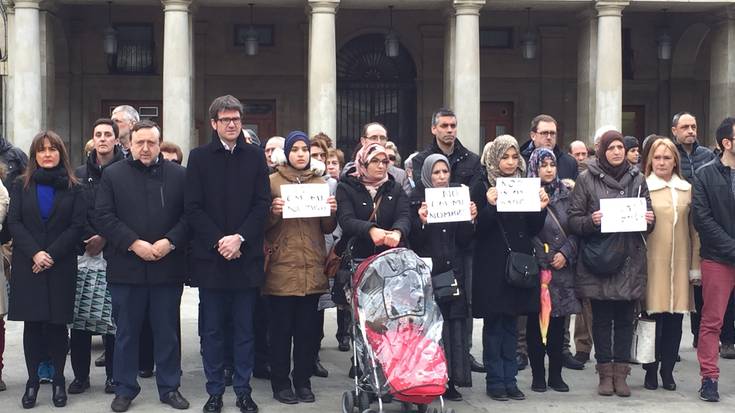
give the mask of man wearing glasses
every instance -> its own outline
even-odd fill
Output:
[[[203,412],[220,412],[223,406],[223,394],[225,390],[225,375],[224,371],[226,339],[232,340],[234,365],[233,386],[240,412],[253,413],[259,410],[251,396],[250,378],[253,372],[254,352],[253,316],[258,288],[264,283],[264,261],[263,248],[264,226],[270,204],[269,180],[263,150],[255,145],[247,144],[242,131],[243,107],[239,100],[229,95],[215,98],[209,110],[212,133],[212,142],[194,149],[190,153],[187,169],[186,213],[192,233],[190,263],[189,267],[193,286],[199,287],[200,309],[199,323],[204,371],[207,379],[206,388],[209,398],[203,408]],[[232,320],[231,332],[226,332],[228,318]]]
[[[523,144],[520,149],[527,163],[532,153],[536,148],[543,147],[553,150],[556,157],[557,174],[560,179],[569,179],[576,180],[578,173],[577,161],[557,146],[557,123],[555,119],[548,115],[542,114],[537,116],[531,121],[530,140]]]

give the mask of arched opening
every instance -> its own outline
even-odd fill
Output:
[[[393,58],[386,56],[384,44],[384,34],[367,34],[355,38],[344,45],[337,54],[337,136],[340,147],[347,157],[351,157],[359,141],[362,125],[371,122],[380,122],[386,126],[389,138],[396,143],[404,158],[416,149],[416,70],[415,65],[407,50],[401,44],[399,57]]]

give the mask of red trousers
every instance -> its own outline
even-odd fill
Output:
[[[702,291],[704,302],[701,317],[697,354],[700,365],[700,375],[704,378],[718,379],[720,371],[718,367],[719,353],[719,340],[725,312],[731,295],[735,286],[735,267],[709,260],[702,260],[701,264],[702,282]]]

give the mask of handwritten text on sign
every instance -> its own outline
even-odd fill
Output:
[[[497,212],[535,212],[540,211],[540,198],[539,194],[540,186],[540,178],[497,178]]]
[[[438,188],[427,188],[425,192],[428,215],[427,222],[433,223],[467,221],[471,221],[469,188],[465,186],[460,187]]]
[[[285,203],[283,209],[283,219],[296,218],[305,218],[330,216],[330,207],[328,203],[329,191],[328,183],[322,184],[294,184],[280,185],[281,196]]]
[[[646,198],[615,198],[613,199],[600,199],[600,211],[602,212],[601,229],[601,233],[633,232],[645,231],[647,228],[647,223],[645,218],[646,210]]]

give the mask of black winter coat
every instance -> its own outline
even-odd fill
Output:
[[[115,146],[113,159],[107,164],[102,166],[97,163],[97,155],[95,149],[90,153],[85,164],[78,167],[75,171],[75,175],[79,181],[83,188],[83,194],[88,210],[84,233],[82,237],[83,240],[88,239],[99,232],[92,226],[92,217],[94,210],[96,193],[99,184],[101,180],[103,171],[108,167],[116,162],[124,159],[122,152],[117,145]]]
[[[352,258],[366,258],[377,253],[385,251],[387,247],[375,247],[369,234],[371,228],[376,227],[387,230],[399,230],[401,234],[401,246],[405,245],[410,234],[411,226],[409,212],[409,199],[401,186],[391,179],[380,186],[374,200],[363,184],[354,177],[348,174],[338,184],[336,195],[338,206],[337,214],[339,225],[342,229],[342,240],[346,244],[351,238],[356,237],[352,252]],[[376,215],[375,222],[368,221],[378,198],[381,198]]]
[[[455,139],[454,151],[447,157],[450,163],[450,182],[466,185],[471,188],[483,178],[483,170],[481,166],[479,156],[462,145],[459,139]],[[414,175],[414,180],[417,188],[423,186],[420,179],[422,167],[425,160],[431,154],[444,154],[437,144],[435,137],[430,145],[412,159]]]
[[[706,147],[702,146],[695,142],[691,154],[687,153],[683,146],[683,145],[677,143],[676,146],[679,152],[681,165],[680,166],[682,177],[687,180],[692,185],[694,182],[695,171],[705,164],[711,161],[717,157],[712,150]]]
[[[579,166],[574,158],[559,148],[556,144],[553,150],[556,158],[557,176],[561,179],[569,179],[576,180],[579,172]],[[531,155],[535,149],[532,140],[529,140],[520,147],[521,153],[527,164]]]
[[[497,212],[496,207],[488,203],[486,196],[488,182],[484,179],[472,188],[471,195],[472,201],[476,204],[478,212],[475,236],[475,243],[473,264],[472,309],[474,318],[483,318],[498,314],[512,315],[537,314],[540,310],[540,284],[533,288],[520,288],[509,285],[505,279],[506,262],[508,257],[508,248],[504,240],[499,223],[501,221],[512,251],[533,255],[532,238],[540,232],[546,219],[546,211],[517,213]]]
[[[271,202],[268,172],[263,151],[260,147],[246,143],[241,133],[233,152],[226,150],[214,130],[212,142],[194,149],[190,153],[187,168],[186,214],[192,233],[192,250],[189,261],[193,286],[216,289],[248,289],[262,286],[265,280],[263,243],[265,226]],[[217,243],[223,236],[240,234],[245,240],[240,246],[241,258],[226,261],[217,250]]]
[[[733,196],[731,168],[723,165],[719,157],[697,170],[694,181],[694,189],[692,205],[693,223],[701,238],[700,258],[716,261],[731,266],[735,266],[735,197]]]
[[[186,278],[185,252],[187,248],[187,227],[184,216],[185,168],[160,157],[156,163],[146,166],[132,158],[117,162],[106,168],[97,191],[93,219],[94,226],[107,241],[104,251],[104,256],[107,262],[107,279],[109,283],[140,285],[181,284]],[[158,261],[145,261],[128,248],[138,239],[153,243],[163,238],[167,239],[175,246],[174,250]]]
[[[567,316],[581,312],[581,305],[575,294],[575,267],[577,259],[578,238],[570,232],[568,221],[568,210],[570,202],[570,190],[563,183],[551,203],[548,205],[546,219],[542,230],[533,240],[536,256],[541,268],[551,269],[552,278],[549,288],[552,304],[551,317]],[[563,254],[566,259],[566,265],[560,269],[553,269],[550,264],[554,256],[559,252]],[[545,252],[544,244],[548,245],[549,253]]]
[[[12,185],[8,221],[9,228],[13,239],[12,274],[10,281],[10,294],[8,319],[16,321],[43,321],[58,324],[66,324],[71,322],[73,318],[77,272],[77,250],[85,220],[86,206],[79,187],[56,189],[52,210],[48,220],[44,223],[41,217],[36,192],[36,184],[32,181],[28,188],[24,188],[22,179],[18,178]],[[33,256],[40,251],[46,251],[55,262],[52,267],[37,274],[32,273]]]
[[[21,149],[13,145],[3,138],[0,138],[0,161],[4,163],[7,169],[6,173],[6,177],[3,183],[7,188],[10,188],[17,178],[24,172],[28,162],[28,157]]]
[[[452,301],[439,304],[444,320],[469,318],[469,301],[465,280],[465,268],[462,252],[471,243],[474,230],[474,225],[471,221],[427,224],[422,224],[417,211],[425,200],[425,189],[421,188],[412,193],[411,200],[411,219],[412,225],[410,241],[411,248],[421,257],[430,257],[432,261],[432,276],[452,270],[461,290],[461,297]],[[460,186],[454,184],[450,186]]]

